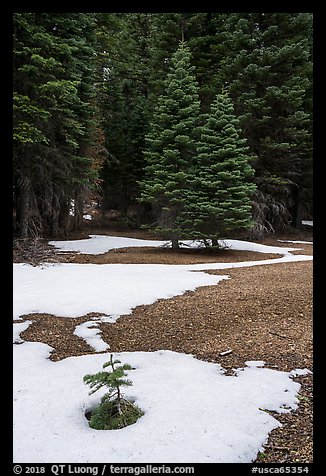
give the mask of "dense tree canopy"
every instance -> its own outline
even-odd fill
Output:
[[[90,14],[77,14],[20,13],[14,15],[14,189],[18,215],[17,224],[20,236],[25,237],[29,235],[38,234],[45,230],[56,236],[60,230],[66,230],[71,201],[74,200],[75,219],[78,220],[79,203],[84,189],[92,186],[96,177],[96,171],[92,166],[92,161],[86,156],[88,140],[92,126],[94,93],[92,80],[93,74],[94,36],[95,18]]]
[[[311,83],[312,69],[312,21],[311,14],[303,13],[257,13],[253,14],[230,14],[226,21],[225,35],[226,57],[221,68],[221,78],[230,84],[230,92],[235,104],[235,108],[250,149],[258,157],[255,166],[258,189],[256,197],[256,218],[261,226],[267,229],[277,229],[292,222],[295,226],[300,225],[303,211],[309,212],[311,208],[311,194],[312,181],[311,170],[312,150],[311,119],[312,87]]]
[[[289,226],[301,226],[301,219],[312,217],[312,13],[191,13],[14,13],[14,125],[14,180],[15,232],[22,237],[46,234],[59,235],[81,225],[84,198],[96,189],[103,209],[118,209],[133,227],[146,223],[176,239],[183,235],[216,237],[239,227],[250,228],[252,237]],[[220,118],[222,104],[228,104],[225,127],[229,134],[221,139]],[[223,179],[223,166],[232,177],[231,182]]]

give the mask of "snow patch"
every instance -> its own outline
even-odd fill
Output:
[[[90,346],[97,352],[102,352],[108,350],[110,346],[105,342],[103,340],[100,335],[102,331],[98,327],[99,322],[97,322],[93,321],[88,321],[76,326],[74,333],[77,336],[85,340],[86,343]]]
[[[265,365],[265,361],[256,360],[258,361],[256,361],[252,360],[254,361],[246,361],[245,364],[248,368],[249,367],[255,368],[259,367],[263,367]]]
[[[125,396],[134,398],[136,403],[146,413],[135,424],[120,430],[98,431],[89,428],[85,415],[86,409],[92,408],[99,403],[101,395],[89,395],[89,388],[83,384],[83,375],[98,372],[109,358],[109,354],[89,355],[69,358],[53,363],[47,358],[52,348],[42,343],[26,343],[14,347],[14,463],[44,463],[58,461],[62,463],[158,463],[217,463],[221,462],[238,463],[252,462],[267,440],[269,432],[281,424],[264,409],[281,413],[296,409],[300,384],[292,380],[291,373],[273,370],[251,364],[236,371],[235,375],[227,376],[220,365],[197,360],[192,356],[169,351],[121,353],[114,356],[124,363],[129,363],[136,369],[128,372],[134,386],[125,389]]]
[[[122,353],[114,356],[136,369],[128,373],[134,384],[125,390],[125,395],[133,399],[146,414],[134,424],[121,430],[97,431],[89,428],[84,412],[99,403],[101,394],[89,395],[89,388],[83,384],[83,375],[100,371],[103,363],[109,360],[109,354],[79,356],[53,362],[48,358],[52,349],[46,344],[23,341],[19,335],[31,321],[14,323],[13,341],[23,344],[14,346],[14,462],[43,463],[55,461],[77,463],[126,463],[141,463],[252,462],[267,440],[270,431],[281,424],[264,409],[282,413],[297,409],[300,384],[293,381],[293,377],[310,373],[308,369],[296,369],[291,372],[282,372],[265,368],[265,362],[258,360],[247,361],[244,368],[236,369],[233,375],[227,375],[220,365],[199,361],[192,356],[169,351]],[[237,249],[283,254],[281,258],[267,260],[232,263],[210,263],[195,265],[101,265],[68,263],[38,267],[14,263],[14,319],[32,312],[44,312],[61,316],[76,317],[92,312],[100,312],[104,314],[76,327],[75,333],[101,353],[109,347],[101,338],[98,322],[114,322],[120,315],[129,313],[139,304],[150,304],[160,298],[170,298],[201,286],[213,285],[229,277],[206,274],[205,270],[252,266],[311,260],[312,256],[290,254],[295,248],[272,247],[235,240],[224,240],[227,246]],[[97,237],[70,243],[83,252],[96,254],[108,251],[108,246],[121,247],[132,246],[124,240],[132,240],[135,246],[144,246],[144,240],[112,237]],[[165,246],[166,242],[155,242],[145,246]]]
[[[14,323],[13,326],[13,343],[16,344],[20,344],[24,342],[24,340],[20,337],[20,333],[26,330],[32,322],[33,321],[25,321],[23,322]]]
[[[42,312],[67,317],[78,317],[91,312],[98,312],[108,315],[107,322],[114,322],[123,314],[130,314],[137,305],[150,304],[161,298],[171,298],[202,286],[216,285],[220,281],[229,277],[222,275],[212,275],[198,271],[226,269],[290,262],[306,261],[314,259],[309,255],[293,255],[287,252],[282,257],[274,259],[228,263],[206,263],[190,265],[136,264],[87,264],[67,263],[38,267],[17,263],[13,264],[14,319],[19,319],[20,315],[38,312]]]
[[[191,272],[185,267],[174,265],[153,265],[105,264],[101,265],[89,264],[64,263],[59,266],[34,267],[29,265],[15,263],[13,267],[14,300],[13,305],[14,319],[18,319],[21,315],[36,312],[43,312],[65,317],[79,317],[91,312],[99,312],[107,315],[106,322],[114,322],[121,314],[130,314],[137,305],[151,304],[160,298],[170,298],[201,286],[213,285],[228,277]]]
[[[294,370],[290,372],[290,374],[292,377],[303,376],[310,374],[312,374],[312,372],[308,369],[304,368],[306,369],[294,369]]]
[[[310,241],[306,241],[294,240],[296,241],[288,240],[281,240],[279,239],[276,241],[285,243],[302,244],[312,244],[314,243]]]
[[[62,251],[67,251],[95,255],[102,254],[114,249],[129,247],[171,247],[171,241],[147,240],[113,236],[99,235],[89,235],[89,238],[80,240],[60,241],[49,241],[49,244]],[[220,246],[233,250],[250,251],[264,253],[273,253],[285,255],[293,251],[298,250],[298,248],[290,248],[271,246],[240,240],[227,239],[223,240],[217,240]],[[190,248],[194,249],[203,248],[204,244],[202,240],[181,240],[180,247]]]
[[[120,237],[101,235],[89,235],[89,238],[80,240],[54,241],[49,241],[49,244],[54,246],[61,251],[65,251],[95,255],[96,255],[105,253],[113,249],[118,249],[128,247],[136,247],[151,246],[158,247],[167,245],[168,241],[148,240],[144,240],[124,237]]]

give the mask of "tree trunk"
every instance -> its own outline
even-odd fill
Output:
[[[64,197],[61,201],[60,207],[59,220],[59,225],[60,229],[64,235],[65,236],[69,235],[68,234],[69,228],[69,215],[70,203],[68,198]]]
[[[51,236],[56,237],[59,235],[59,201],[58,196],[54,193],[53,192],[51,207],[51,215],[50,230]]]
[[[76,187],[78,188],[75,190],[74,201],[74,221],[73,219],[74,227],[73,225],[74,230],[76,230],[80,229],[82,223],[83,215],[83,203],[82,192],[80,187]]]
[[[19,236],[22,238],[27,238],[28,236],[29,225],[30,203],[30,181],[28,177],[24,177],[21,182],[20,188],[19,199],[19,207],[18,222]]]
[[[212,247],[218,247],[219,246],[218,241],[218,239],[214,238],[212,238]]]
[[[302,224],[303,208],[301,202],[301,195],[299,187],[295,187],[293,190],[293,199],[294,203],[291,214],[292,217],[291,224],[294,228],[302,228]]]
[[[170,240],[172,241],[172,249],[179,249],[179,243],[178,239],[174,239]]]
[[[59,221],[58,216],[56,213],[53,217],[52,215],[51,221],[50,232],[52,237],[57,237],[59,234]]]
[[[140,229],[142,223],[143,209],[142,204],[138,202],[137,204],[136,213],[137,211],[136,220],[136,225],[137,229]]]

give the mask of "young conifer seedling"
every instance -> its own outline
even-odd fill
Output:
[[[126,378],[127,376],[126,371],[133,369],[130,364],[117,365],[122,363],[118,360],[113,360],[113,356],[111,353],[109,361],[103,364],[103,369],[110,367],[109,371],[104,370],[92,375],[88,374],[84,376],[83,381],[90,386],[91,390],[89,394],[93,394],[105,386],[109,391],[102,396],[100,405],[91,412],[89,426],[94,429],[103,430],[123,428],[136,422],[143,413],[136,405],[122,396],[121,387],[132,386],[131,380]]]

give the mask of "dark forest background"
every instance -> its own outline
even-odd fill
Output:
[[[250,199],[250,220],[246,217],[245,227],[252,238],[259,238],[269,233],[302,226],[302,220],[312,219],[312,62],[313,30],[311,13],[212,13],[14,13],[13,65],[14,167],[13,191],[15,236],[22,238],[46,236],[67,236],[82,226],[86,205],[97,208],[99,223],[105,224],[106,217],[117,217],[126,227],[137,228],[146,225],[161,231],[157,225],[168,214],[166,233],[172,237],[188,236],[217,237],[228,231],[227,223],[241,226],[243,217],[237,216],[235,204]],[[181,184],[179,196],[167,192],[173,183]],[[178,166],[165,180],[164,172],[179,159]],[[202,217],[191,229],[192,216]],[[211,149],[207,145],[211,136],[215,137]],[[206,230],[204,220],[214,224]],[[172,220],[172,208],[179,221]],[[169,110],[178,121],[169,119]],[[244,166],[244,156],[252,171]],[[178,78],[177,94],[173,86]],[[215,176],[207,173],[216,169]],[[244,186],[243,177],[249,182]]]

